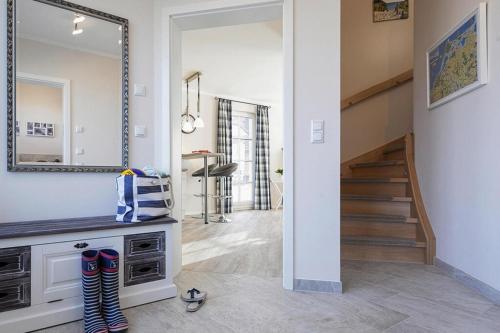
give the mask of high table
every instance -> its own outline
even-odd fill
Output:
[[[205,224],[208,224],[208,168],[208,158],[214,158],[224,156],[224,153],[193,153],[189,154],[183,154],[181,158],[186,160],[195,159],[204,159],[204,192],[203,194],[205,199],[204,202],[204,220]]]

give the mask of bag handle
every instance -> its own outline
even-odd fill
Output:
[[[169,205],[167,200],[166,198],[166,194],[164,189],[164,185],[161,177],[157,171],[158,179],[160,184],[161,192],[162,192],[165,204],[168,209],[172,209],[173,208],[175,204],[174,199],[172,188],[172,183],[169,176],[167,179],[167,184],[170,188],[170,200],[171,204]]]

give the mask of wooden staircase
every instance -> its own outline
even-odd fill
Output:
[[[430,224],[422,201],[415,170],[413,154],[413,135],[408,135],[342,164],[341,193],[341,214],[342,258],[346,260],[357,260],[403,262],[433,264],[435,253],[435,237]]]

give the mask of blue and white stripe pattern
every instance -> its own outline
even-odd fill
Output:
[[[118,202],[118,207],[116,221],[130,223],[145,221],[168,215],[173,204],[171,192],[171,184],[169,178],[162,178],[151,176],[123,175],[117,178]]]
[[[106,324],[101,316],[100,309],[100,285],[99,262],[99,255],[98,251],[92,250],[82,252],[82,281],[84,301],[84,329],[85,333],[103,333],[108,332]]]
[[[102,292],[102,313],[110,332],[120,332],[128,329],[128,321],[122,313],[120,309],[119,298],[119,256],[117,251],[109,249],[100,250],[101,260],[101,270]]]

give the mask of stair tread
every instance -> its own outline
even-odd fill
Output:
[[[404,216],[394,215],[372,214],[356,214],[353,213],[349,214],[342,214],[341,219],[344,221],[358,221],[367,222],[390,223],[402,223],[400,224],[409,223],[418,223],[418,219]]]
[[[389,147],[389,148],[384,149],[383,153],[385,154],[389,154],[394,152],[401,151],[405,149],[405,147],[404,145],[400,145],[400,146]]]
[[[388,160],[386,161],[375,161],[371,162],[359,163],[352,164],[348,167],[353,168],[362,168],[381,167],[400,166],[405,165],[405,161],[403,160]]]
[[[341,195],[341,199],[344,200],[350,200],[371,201],[381,201],[400,202],[411,202],[414,200],[410,197],[398,197],[394,196],[376,195],[352,195],[348,194],[350,195]]]
[[[349,245],[367,245],[390,246],[417,247],[425,247],[425,243],[421,242],[417,242],[416,240],[403,238],[384,238],[380,237],[360,236],[342,236],[342,244]]]
[[[406,178],[384,178],[362,177],[344,177],[340,179],[342,183],[408,183],[410,179]]]

